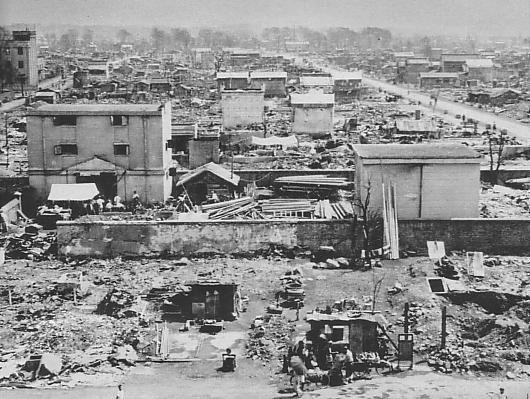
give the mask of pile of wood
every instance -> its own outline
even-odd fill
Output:
[[[263,215],[269,218],[284,217],[309,218],[312,218],[314,207],[314,202],[306,199],[271,199],[259,201]]]
[[[353,217],[354,213],[354,210],[351,202],[345,201],[341,201],[336,203],[332,203],[328,200],[320,200],[316,205],[314,209],[314,215],[316,218],[329,219],[344,219]]]
[[[208,214],[209,219],[215,220],[238,219],[264,219],[263,215],[259,212],[258,205],[250,196],[237,199],[212,204],[202,205],[202,211]]]
[[[352,183],[345,178],[339,177],[330,177],[326,175],[312,175],[310,176],[292,176],[280,177],[274,180],[274,186],[282,191],[299,192],[303,192],[305,193],[313,191],[333,191],[341,189],[346,190],[352,188]]]

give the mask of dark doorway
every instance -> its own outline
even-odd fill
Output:
[[[76,183],[95,183],[99,191],[105,198],[109,199],[113,199],[117,194],[117,179],[115,173],[101,173],[100,175],[80,176],[76,176]]]

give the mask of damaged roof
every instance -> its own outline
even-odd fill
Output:
[[[176,184],[177,187],[181,186],[205,173],[211,173],[223,180],[235,186],[239,185],[240,177],[237,175],[217,164],[211,162],[201,166],[181,176],[179,180]]]
[[[352,146],[355,152],[361,159],[473,159],[479,162],[481,155],[467,146],[458,144],[360,144]]]

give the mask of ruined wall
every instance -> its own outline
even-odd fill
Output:
[[[521,255],[530,255],[530,242],[528,238],[530,234],[530,219],[485,219],[478,218],[474,219],[428,220],[399,220],[399,226],[400,248],[405,249],[411,249],[423,253],[427,253],[426,241],[445,241],[446,251],[455,250],[480,251],[490,254]]]
[[[322,245],[331,245],[343,256],[351,256],[355,235],[352,221],[303,220],[283,220],[281,221],[214,221],[198,223],[194,222],[164,221],[153,222],[149,221],[120,222],[116,221],[97,221],[89,223],[80,223],[73,221],[58,223],[58,239],[59,253],[63,255],[78,256],[112,257],[117,256],[154,256],[175,254],[188,255],[204,253],[222,253],[231,254],[246,253],[268,249],[272,244],[289,248],[302,247],[315,250]]]

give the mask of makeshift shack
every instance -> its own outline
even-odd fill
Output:
[[[55,229],[57,220],[68,220],[70,217],[75,218],[84,212],[82,212],[84,202],[89,201],[93,199],[100,194],[95,183],[79,183],[75,184],[52,184],[50,192],[48,196],[48,202],[58,206],[50,207],[44,206],[40,208],[37,217],[37,222],[47,229]]]
[[[358,315],[350,315],[345,312],[327,314],[314,311],[307,314],[306,319],[310,326],[310,331],[306,334],[307,338],[311,342],[316,353],[318,353],[322,345],[330,345],[332,350],[341,346],[348,344],[353,353],[372,352],[378,352],[378,333],[377,329],[380,323],[384,323],[383,317],[379,315],[364,314]]]
[[[238,187],[240,180],[239,176],[217,164],[210,162],[191,171],[181,176],[176,184],[176,189],[178,194],[187,194],[193,204],[200,204],[208,199],[217,197],[220,200],[234,198],[234,193],[238,191]]]
[[[240,305],[239,298],[238,284],[230,282],[215,280],[199,280],[184,283],[187,289],[183,290],[168,300],[164,308],[174,314],[180,315],[182,319],[204,319],[227,320],[234,320],[238,315]]]

